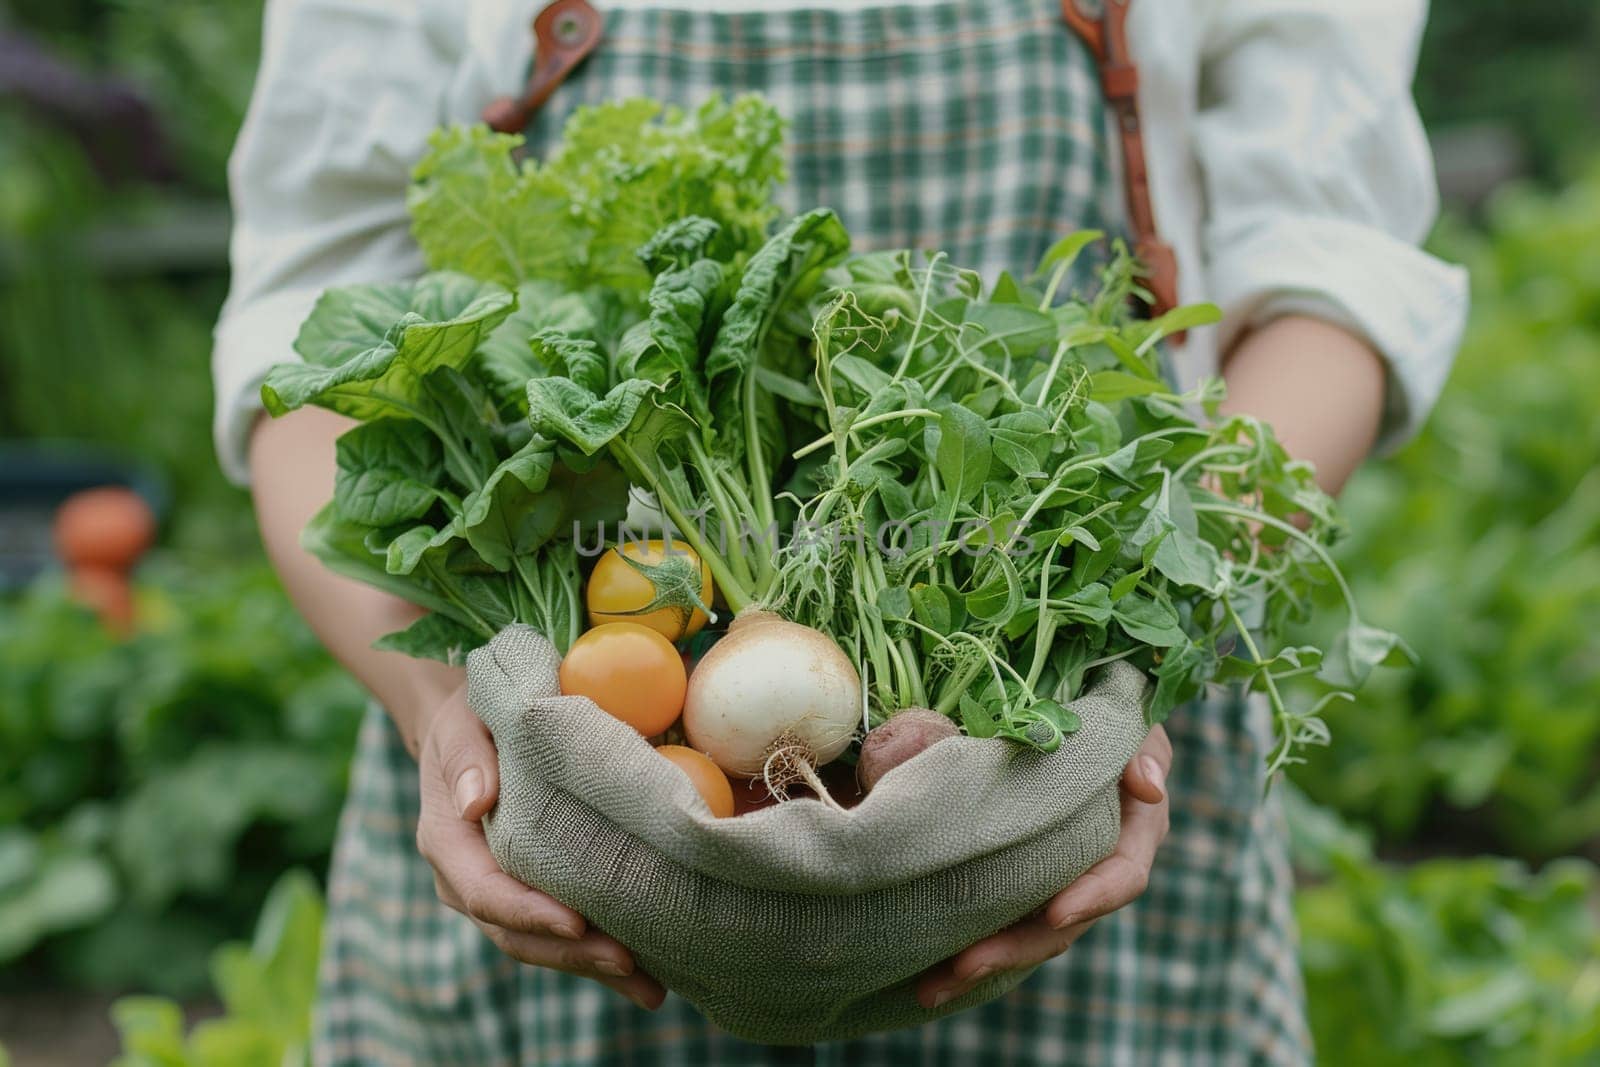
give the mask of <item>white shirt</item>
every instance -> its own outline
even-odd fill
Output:
[[[1413,435],[1440,392],[1465,324],[1466,273],[1417,250],[1438,210],[1431,158],[1410,91],[1426,0],[1133,0],[1129,18],[1130,45],[1141,70],[1140,98],[1154,210],[1163,237],[1177,249],[1183,302],[1213,301],[1225,310],[1221,326],[1193,332],[1176,359],[1185,386],[1217,371],[1218,358],[1241,329],[1293,310],[1327,318],[1365,337],[1388,361],[1389,387],[1381,447],[1390,448]],[[231,479],[245,482],[247,434],[260,409],[258,386],[270,365],[293,357],[291,341],[319,292],[327,286],[406,277],[424,268],[407,228],[404,191],[430,131],[442,123],[476,121],[485,102],[521,89],[532,44],[530,21],[545,0],[268,0],[261,69],[229,170],[235,216],[232,287],[216,329],[213,361],[218,456]],[[720,9],[843,6],[842,0],[672,0],[670,7]],[[651,0],[616,0],[608,6],[649,6]]]

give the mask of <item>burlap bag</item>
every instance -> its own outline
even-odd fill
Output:
[[[807,798],[727,819],[714,818],[684,775],[630,728],[584,698],[558,695],[556,650],[532,628],[514,625],[469,657],[469,703],[495,736],[502,776],[498,806],[485,821],[489,843],[503,870],[563,901],[632,950],[638,964],[728,1032],[759,1043],[804,1044],[917,1024],[991,1000],[1022,981],[1024,974],[1000,974],[934,1012],[919,1007],[913,990],[922,970],[1029,913],[1112,850],[1120,829],[1118,777],[1145,737],[1143,673],[1118,661],[1105,667],[1074,707],[1084,725],[1048,756],[1007,741],[961,737],[944,740],[887,776],[857,808],[841,813]]]

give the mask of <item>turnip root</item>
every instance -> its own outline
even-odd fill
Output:
[[[827,803],[832,803],[814,769],[838,757],[847,748],[856,731],[862,699],[859,674],[837,644],[817,630],[794,624],[769,613],[746,611],[736,619],[725,636],[706,652],[690,677],[682,721],[690,746],[709,755],[727,774],[745,778],[763,775],[772,791],[782,797],[784,786],[803,779]]]
[[[938,741],[958,735],[960,731],[950,718],[928,708],[908,708],[898,712],[869,732],[863,740],[857,765],[857,776],[862,788],[869,793],[885,774],[914,757]]]

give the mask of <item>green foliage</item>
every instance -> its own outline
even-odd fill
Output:
[[[1600,167],[1559,196],[1511,190],[1494,202],[1485,238],[1456,237],[1453,252],[1471,264],[1476,286],[1472,323],[1453,378],[1421,439],[1401,454],[1358,475],[1343,501],[1353,534],[1340,557],[1371,617],[1406,635],[1420,654],[1417,669],[1377,678],[1356,707],[1334,719],[1340,742],[1297,771],[1297,779],[1316,799],[1378,826],[1390,842],[1433,835],[1467,817],[1503,851],[1535,857],[1552,856],[1600,838],[1600,557],[1600,419],[1600,259],[1600,174]]]
[[[267,897],[250,944],[223,944],[212,954],[210,969],[213,986],[224,1007],[224,1015],[198,1024],[186,1037],[181,1006],[168,999],[148,996],[124,997],[113,1004],[112,1015],[122,1040],[122,1052],[111,1067],[292,1067],[310,1062],[311,1011],[315,993],[323,907],[315,882],[305,873],[292,871],[277,880]]]
[[[824,632],[855,653],[875,713],[928,704],[960,719],[969,732],[1053,748],[1073,722],[1065,708],[1092,667],[1126,658],[1156,678],[1153,722],[1217,677],[1266,692],[1280,726],[1274,771],[1302,744],[1326,740],[1319,698],[1292,710],[1278,691],[1281,680],[1315,673],[1338,694],[1359,687],[1374,667],[1405,655],[1397,637],[1361,621],[1323,546],[1336,532],[1331,503],[1261,424],[1241,417],[1202,427],[1192,407],[1215,408],[1216,386],[1179,398],[1162,379],[1158,346],[1168,335],[1216,320],[1214,307],[1185,308],[1148,323],[1127,312],[1136,268],[1121,246],[1095,297],[1058,300],[1076,259],[1100,234],[1071,235],[1048,252],[1036,288],[1008,276],[985,296],[974,273],[907,253],[849,257],[850,234],[828,208],[793,217],[768,236],[781,126],[769,103],[746,96],[685,114],[635,99],[578,112],[546,162],[517,164],[514,138],[460,128],[437,134],[408,197],[414,231],[434,270],[415,283],[355,286],[326,293],[299,333],[300,362],[274,367],[261,391],[273,415],[312,403],[364,421],[340,440],[335,499],[309,526],[303,543],[336,570],[413,600],[432,614],[382,646],[453,661],[512,621],[533,624],[565,648],[578,628],[574,538],[581,523],[622,517],[627,481],[646,490],[707,566],[734,612],[759,604]],[[1341,590],[1348,626],[1321,649],[1282,646],[1283,623],[1329,580]],[[554,297],[566,307],[529,313],[518,301]],[[888,528],[908,531],[909,545],[881,543]],[[818,546],[855,536],[855,553]],[[808,536],[798,539],[779,520],[801,520]],[[990,551],[970,552],[980,529]],[[1308,533],[1288,520],[1310,514]]]
[[[745,96],[728,104],[715,98],[690,114],[635,100],[582,110],[566,125],[563,142],[546,161],[518,163],[511,154],[521,140],[476,128],[443,130],[418,168],[409,201],[414,231],[435,270],[414,283],[356,286],[330,291],[319,301],[295,342],[303,361],[276,366],[262,387],[264,404],[275,416],[311,403],[366,421],[340,439],[335,499],[311,523],[303,542],[331,567],[426,606],[432,615],[382,641],[382,647],[454,662],[513,620],[534,623],[564,649],[582,626],[575,537],[595,524],[624,518],[629,487],[614,461],[594,454],[660,385],[641,377],[600,403],[589,390],[605,388],[609,368],[599,342],[615,343],[632,324],[663,331],[660,337],[637,332],[625,358],[642,374],[671,377],[690,302],[656,295],[648,265],[708,247],[737,264],[757,248],[773,215],[769,186],[781,172],[780,123],[770,104]],[[553,370],[572,394],[558,404],[527,388]],[[568,435],[532,433],[546,415],[564,419]],[[770,296],[743,318],[761,326],[773,303]],[[695,209],[713,216],[687,226],[666,224]]]
[[[186,185],[220,195],[225,191],[226,161],[249,102],[260,50],[263,6],[261,0],[114,0],[105,29],[105,51],[115,68],[143,89],[161,116],[163,131],[177,143]]]
[[[158,113],[163,134],[177,145],[182,183],[190,189],[219,194],[225,190],[225,164],[249,100],[260,50],[263,0],[234,0],[222,4],[195,0],[8,0],[0,19],[41,38],[62,55],[93,73],[129,80]]]
[[[1534,875],[1517,862],[1495,858],[1433,860],[1402,868],[1374,862],[1364,842],[1325,813],[1294,805],[1301,863],[1319,871],[1321,877],[1299,891],[1296,903],[1312,1027],[1320,1058],[1327,1063],[1519,1064],[1578,1065],[1600,1058],[1600,870],[1579,860],[1560,861]]]
[[[1395,637],[1359,622],[1352,602],[1338,605],[1349,624],[1327,648],[1282,648],[1284,624],[1332,574],[1321,546],[1335,535],[1331,503],[1261,424],[1237,417],[1202,426],[1191,413],[1219,398],[1214,382],[1180,398],[1162,381],[1158,345],[1168,334],[1214,320],[1215,308],[1190,307],[1154,322],[1134,320],[1125,309],[1133,269],[1124,251],[1112,257],[1095,298],[1052,302],[1083,240],[1052,249],[1034,287],[1009,278],[985,296],[968,273],[908,254],[860,256],[831,277],[811,332],[823,432],[796,454],[821,453],[799,508],[811,542],[791,542],[777,553],[779,594],[768,605],[857,649],[874,714],[922,704],[958,716],[969,735],[1009,737],[1051,749],[1071,725],[1065,710],[1093,666],[1125,658],[1157,681],[1149,712],[1155,722],[1214,678],[1261,689],[1275,708],[1280,740],[1271,769],[1290,761],[1297,745],[1326,740],[1316,697],[1295,709],[1280,698],[1281,679],[1315,673],[1340,690],[1358,687],[1373,667],[1398,655]],[[1304,534],[1287,521],[1297,511],[1313,517]],[[891,552],[880,535],[885,530],[903,534]]]
[[[1515,5],[1496,0],[1451,0],[1430,5],[1429,22],[1423,41],[1416,90],[1421,112],[1430,129],[1458,123],[1501,122],[1523,138],[1535,172],[1545,178],[1559,177],[1585,162],[1595,146],[1595,114],[1600,105],[1600,66],[1594,59],[1600,44],[1600,13],[1591,0],[1549,0]]]
[[[293,612],[262,563],[219,574],[155,560],[136,583],[142,629],[126,642],[112,637],[89,615],[65,600],[57,580],[47,578],[18,598],[0,601],[0,897],[0,961],[27,955],[49,970],[89,985],[115,987],[131,983],[180,994],[194,992],[210,947],[252,915],[271,878],[290,864],[321,864],[330,847],[354,732],[366,698],[334,664]]]
[[[781,120],[767,103],[749,95],[727,103],[716,96],[689,113],[641,98],[581,109],[565,125],[561,142],[546,159],[517,162],[512,154],[523,139],[490,132],[481,126],[449,128],[435,135],[430,152],[417,167],[409,202],[415,235],[433,269],[458,271],[509,286],[536,279],[558,282],[570,290],[603,289],[638,297],[651,281],[636,252],[670,220],[700,214],[720,223],[719,252],[732,257],[759,244],[777,213],[769,196],[773,183],[782,177]]]

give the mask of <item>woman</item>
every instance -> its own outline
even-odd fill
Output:
[[[282,0],[269,4],[262,71],[231,169],[235,202],[234,288],[217,330],[218,445],[229,474],[253,485],[265,542],[293,598],[327,644],[388,710],[368,717],[332,871],[317,1031],[318,1062],[335,1064],[700,1063],[948,1063],[1306,1062],[1310,1055],[1294,946],[1284,834],[1275,805],[1261,802],[1267,720],[1256,705],[1227,699],[1180,708],[1124,775],[1125,830],[1117,853],[1054,899],[1040,915],[969,949],[924,977],[918,995],[933,1006],[997,969],[1048,962],[1014,994],[924,1028],[809,1050],[762,1049],[721,1035],[635,967],[627,951],[556,902],[497,871],[476,822],[497,791],[493,747],[462,699],[459,671],[369,649],[413,609],[333,576],[296,547],[298,530],[329,494],[339,417],[311,409],[272,423],[259,418],[255,389],[323,287],[419,272],[402,205],[408,173],[436,124],[470,121],[525,81],[537,0]],[[1193,333],[1172,366],[1183,384],[1222,371],[1233,409],[1263,417],[1334,492],[1375,443],[1401,442],[1423,419],[1445,377],[1466,310],[1462,274],[1415,250],[1435,211],[1430,162],[1407,87],[1424,10],[1420,0],[1353,0],[1337,5],[1264,0],[1134,1],[1128,20],[1157,222],[1177,254],[1182,301],[1213,300],[1225,309],[1222,326]],[[1127,210],[1094,58],[1051,0],[905,0],[891,6],[807,0],[624,0],[604,5],[607,38],[530,122],[531,150],[544,151],[577,105],[638,94],[691,105],[713,91],[764,91],[791,120],[789,206],[834,206],[863,247],[937,247],[986,273],[1032,265],[1056,237],[1085,226],[1122,229]]]

